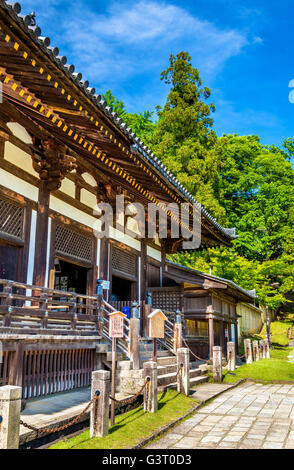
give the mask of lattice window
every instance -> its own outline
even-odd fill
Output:
[[[69,255],[75,258],[88,262],[92,262],[92,251],[93,247],[92,238],[81,234],[72,230],[61,225],[57,225],[56,230],[56,252],[60,254]]]
[[[113,247],[112,252],[112,268],[121,272],[127,274],[134,276],[136,275],[136,271],[137,257],[136,255],[127,251],[124,251],[119,249],[115,247]]]
[[[24,208],[20,206],[0,198],[0,232],[10,235],[23,241],[23,235],[24,213]]]
[[[152,305],[153,307],[172,312],[176,312],[176,311],[181,309],[181,296],[180,292],[170,290],[166,291],[162,290],[163,291],[152,291]]]

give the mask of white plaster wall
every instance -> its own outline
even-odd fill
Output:
[[[90,208],[94,208],[97,204],[97,200],[96,196],[92,193],[88,191],[84,188],[81,188],[81,192],[80,201],[84,204],[90,207]]]
[[[12,174],[0,168],[0,184],[5,187],[20,194],[21,195],[33,201],[38,202],[38,188],[26,182]]]
[[[60,190],[61,191],[66,194],[73,198],[75,198],[75,183],[69,179],[68,178],[64,178],[61,185]]]
[[[54,196],[50,196],[50,209],[70,218],[87,226],[93,228],[95,223],[97,220],[96,218],[70,205],[57,198]]]
[[[153,248],[154,247],[147,246],[147,255],[158,261],[161,261],[162,257],[161,256],[161,252]]]
[[[5,144],[4,156],[5,160],[6,160],[20,168],[30,174],[37,177],[39,176],[37,172],[33,169],[32,163],[32,159],[30,155],[10,142],[6,141]]]

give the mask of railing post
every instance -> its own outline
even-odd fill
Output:
[[[181,348],[182,348],[182,337],[183,333],[182,329],[181,312],[179,311],[176,312],[176,317],[175,322],[173,327],[174,333],[174,354],[176,354],[178,349]]]
[[[252,353],[251,340],[249,339],[245,339],[244,342],[244,346],[246,361],[247,364],[251,364],[253,362]]]
[[[234,371],[236,366],[236,360],[235,347],[235,343],[230,341],[230,342],[227,343],[227,357],[228,363],[227,367],[229,371]]]
[[[130,358],[133,364],[133,369],[137,370],[140,369],[140,354],[139,347],[140,325],[140,321],[138,309],[138,302],[133,302],[132,307],[131,316],[129,325],[130,327],[129,331],[130,343]]]
[[[73,330],[76,329],[77,315],[77,297],[75,296],[73,296],[71,301],[69,303],[68,301],[69,309],[69,313],[71,313],[72,314],[71,327]]]
[[[150,362],[145,362],[143,366],[144,370],[144,380],[149,380],[144,390],[144,411],[153,413],[157,411],[158,407],[157,392],[157,363],[152,361],[148,361]]]
[[[270,359],[270,348],[268,339],[264,339],[264,358],[269,359]]]
[[[253,360],[255,361],[259,361],[260,357],[259,356],[259,351],[258,342],[259,341],[255,340],[252,342],[253,350]]]
[[[4,317],[3,324],[4,327],[6,327],[10,326],[11,320],[11,314],[12,306],[11,308],[12,302],[12,286],[8,284],[3,288],[3,293],[6,294],[5,301],[4,299],[3,305],[7,306],[7,312]]]
[[[43,293],[41,294],[40,295],[39,307],[41,310],[45,310],[44,315],[42,318],[41,323],[41,328],[46,329],[48,324],[48,297],[47,293]]]
[[[213,346],[213,378],[214,382],[221,383],[222,381],[222,347],[220,346]]]
[[[141,332],[142,336],[148,336],[148,329],[149,321],[148,316],[151,312],[152,308],[152,293],[148,291],[146,295],[146,299],[145,302],[142,303],[142,330]]]
[[[0,449],[19,449],[19,438],[20,420],[22,387],[12,386],[9,385],[0,387]]]
[[[95,400],[91,408],[90,417],[90,437],[103,437],[108,434],[109,424],[109,417],[110,383],[110,371],[99,370],[99,371],[92,371],[91,395],[91,399],[98,395],[98,400]]]
[[[260,359],[264,359],[265,357],[264,341],[265,340],[260,340],[259,344],[260,348]]]
[[[178,372],[177,381],[177,391],[184,394],[184,395],[189,396],[190,388],[190,354],[188,348],[179,348],[177,351],[177,368]]]

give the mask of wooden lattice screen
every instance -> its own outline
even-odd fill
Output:
[[[92,262],[93,244],[93,239],[61,225],[57,223],[56,230],[56,253],[63,255],[69,255],[75,258],[88,262]]]
[[[137,261],[137,257],[135,254],[128,251],[124,251],[113,246],[112,251],[112,268],[123,273],[130,275],[135,276],[136,272]]]
[[[171,288],[167,289],[161,288],[163,289],[157,290],[150,289],[152,293],[152,307],[157,308],[171,312],[176,312],[177,310],[181,310],[181,292],[174,289],[177,288]]]
[[[23,399],[47,395],[90,385],[91,381],[91,374],[94,368],[94,349],[76,349],[72,350],[63,350],[25,351],[23,363]]]
[[[0,232],[10,235],[20,240],[23,240],[23,235],[24,213],[24,208],[16,204],[9,202],[4,199],[0,199]]]

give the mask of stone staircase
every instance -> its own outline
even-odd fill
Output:
[[[174,355],[170,354],[171,355],[165,355],[159,356],[157,360],[158,366],[158,386],[159,392],[165,388],[175,388],[177,385],[176,377],[177,369],[177,360]],[[209,378],[206,374],[207,370],[207,366],[205,363],[195,362],[190,362],[190,388],[203,383],[207,382]]]

